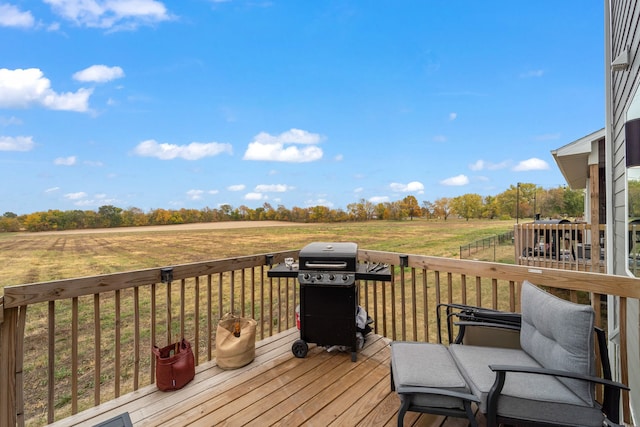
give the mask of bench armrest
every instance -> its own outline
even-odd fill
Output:
[[[619,415],[618,411],[619,399],[621,390],[629,390],[629,387],[621,383],[598,377],[573,372],[532,367],[504,365],[489,365],[489,368],[496,373],[496,379],[489,392],[487,398],[487,415],[489,422],[496,422],[497,416],[497,407],[498,399],[504,386],[507,372],[545,375],[568,378],[587,381],[593,384],[600,384],[604,386],[605,394],[605,401],[602,409],[608,419],[617,424]]]
[[[598,377],[567,371],[556,370],[541,368],[521,366],[503,365],[489,365],[489,368],[496,373],[496,382],[500,376],[505,377],[507,372],[537,374],[568,378],[588,381],[595,384],[600,384],[613,387],[622,390],[629,390],[629,387],[621,383]]]

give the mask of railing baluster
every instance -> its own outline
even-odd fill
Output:
[[[629,384],[628,365],[628,346],[627,339],[628,341],[627,326],[627,298],[621,297],[619,300],[619,312],[620,360],[621,373],[620,381],[624,384]],[[622,391],[622,398],[623,420],[627,424],[631,423],[629,392],[627,391]]]
[[[260,271],[261,269],[260,291],[260,336],[263,340],[264,336],[264,314],[265,316],[264,307],[264,271],[265,267],[261,265]]]
[[[411,275],[412,297],[412,310],[413,332],[413,340],[416,341],[418,340],[417,333],[417,326],[418,322],[417,317],[417,302],[416,279],[416,273],[415,268],[411,267]]]
[[[461,278],[461,286],[460,284],[461,290],[461,298],[462,304],[467,304],[467,294],[466,275],[462,273]]]
[[[72,391],[71,390],[72,400],[72,414],[76,414],[78,411],[78,298],[74,297],[72,300],[71,341],[71,375],[72,381],[71,385]]]
[[[405,284],[405,267],[402,265],[400,265],[400,281],[401,301],[400,299],[401,307],[401,339],[406,341],[406,307]]]
[[[134,307],[134,369],[133,382],[133,390],[138,390],[139,386],[140,368],[140,295],[140,291],[139,287],[134,287],[134,302],[133,300]]]
[[[101,366],[102,362],[101,357],[101,330],[100,307],[100,294],[94,294],[94,337],[94,406],[100,405],[101,399],[100,386],[101,382]]]
[[[165,301],[166,305],[166,343],[162,346],[169,345],[172,341],[172,284],[170,280],[166,285],[166,297]]]
[[[213,327],[212,312],[213,308],[212,299],[212,276],[210,273],[207,277],[207,313],[206,317],[207,327],[207,361],[212,360]]]
[[[422,281],[423,299],[424,331],[424,342],[430,342],[429,327],[429,313],[428,306],[429,308],[428,300],[429,302],[428,292],[427,269],[422,269]]]
[[[47,381],[48,386],[47,421],[50,424],[54,422],[54,412],[55,406],[54,402],[55,394],[55,345],[56,341],[55,336],[55,301],[48,301],[48,358]]]
[[[200,277],[196,275],[194,286],[194,317],[193,321],[194,327],[194,337],[193,339],[194,343],[193,348],[195,363],[197,365],[199,365],[200,341]]]
[[[244,317],[245,315],[245,284],[246,276],[245,269],[242,269],[241,271],[240,298],[240,316]]]
[[[180,284],[180,323],[179,327],[180,333],[178,339],[181,339],[185,337],[185,314],[186,284],[185,279],[181,279]]]
[[[391,296],[391,307],[392,311],[391,314],[392,336],[392,340],[397,340],[396,327],[396,306],[395,289],[396,285],[395,276],[395,266],[392,266],[392,270],[390,286]]]
[[[157,318],[156,297],[156,284],[152,282],[151,287],[151,292],[150,325],[150,329],[151,345],[157,345],[156,322]],[[150,375],[151,383],[155,383],[155,358],[151,352],[149,352],[150,362]]]
[[[483,306],[482,299],[482,288],[481,290],[482,285],[481,278],[480,276],[476,276],[476,306],[480,307]]]
[[[491,283],[492,281],[492,308],[495,310],[499,309],[498,308],[498,283],[497,279],[493,278],[492,277]]]
[[[277,296],[275,301],[277,305],[276,304],[277,318],[277,331],[281,333],[282,315],[282,305],[281,298],[282,294],[281,285],[281,278],[278,278],[277,283]],[[287,279],[285,278],[285,280],[289,280]]]
[[[223,273],[219,273],[218,278],[218,296],[217,294],[218,300],[218,318],[222,317],[224,312],[223,309]]]
[[[115,358],[114,391],[116,398],[120,396],[121,388],[120,384],[121,372],[121,299],[120,290],[116,290],[115,293]]]

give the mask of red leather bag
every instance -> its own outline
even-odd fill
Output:
[[[177,390],[183,387],[193,379],[195,375],[195,370],[194,355],[189,342],[184,337],[181,341],[162,348],[153,345],[152,351],[155,355],[156,361],[156,385],[160,390],[165,391]]]

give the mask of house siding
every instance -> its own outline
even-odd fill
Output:
[[[626,112],[636,92],[640,95],[639,85],[640,57],[637,55],[640,49],[640,32],[637,30],[640,22],[640,7],[635,0],[605,0],[605,7],[608,8],[609,30],[605,32],[610,38],[604,42],[607,50],[605,69],[607,84],[607,98],[611,101],[607,121],[607,138],[611,141],[607,151],[610,158],[612,196],[609,200],[612,205],[613,222],[609,221],[611,228],[613,246],[609,249],[613,251],[611,258],[614,262],[610,265],[613,274],[627,275],[628,253],[626,238],[628,232],[626,202],[626,174],[624,125],[626,120]],[[630,396],[630,404],[635,421],[639,422],[640,412],[640,353],[639,342],[640,328],[639,303],[637,299],[627,303],[627,335]],[[628,46],[630,66],[626,71],[612,71],[609,64]]]

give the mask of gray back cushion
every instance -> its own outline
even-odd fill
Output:
[[[587,375],[593,375],[595,371],[594,338],[594,321],[595,313],[591,306],[569,302],[556,297],[542,290],[525,280],[522,284],[521,302],[522,314],[522,325],[520,341],[522,349],[526,352],[545,368],[575,372]],[[587,382],[563,378],[558,378],[569,388],[588,404],[593,406],[594,392],[594,387]]]

